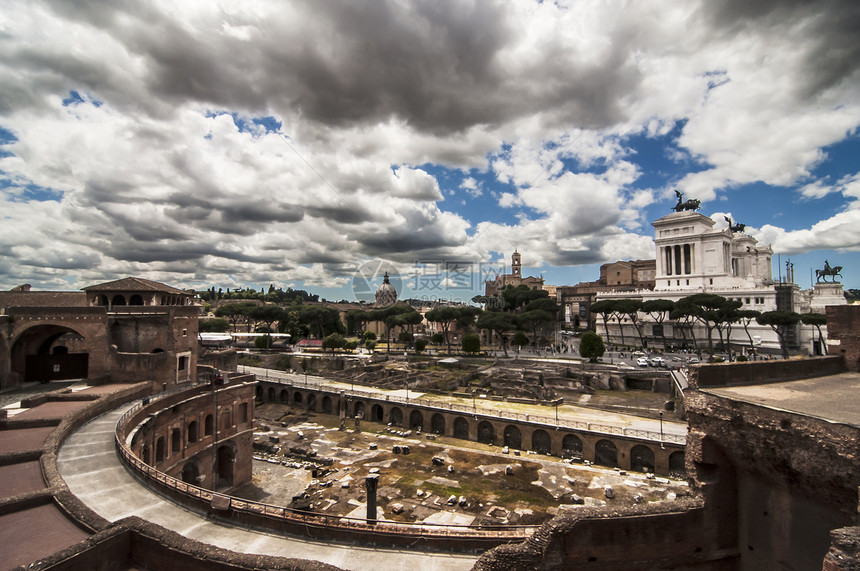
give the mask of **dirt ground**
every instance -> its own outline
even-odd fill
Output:
[[[258,406],[253,482],[236,492],[237,496],[270,504],[289,506],[327,514],[360,518],[366,517],[365,478],[372,473],[379,473],[377,517],[392,521],[487,525],[498,524],[540,524],[564,509],[574,509],[582,505],[630,504],[634,502],[667,501],[688,493],[686,482],[567,462],[529,452],[503,454],[500,448],[454,439],[417,434],[403,429],[362,421],[358,433],[351,421],[346,431],[340,431],[335,416],[309,413],[275,403]],[[615,496],[607,499],[606,486],[612,487]]]

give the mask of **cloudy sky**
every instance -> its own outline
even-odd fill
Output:
[[[560,285],[595,279],[600,262],[654,257],[652,221],[672,210],[675,188],[702,201],[702,212],[724,224],[724,214],[746,224],[748,233],[794,263],[798,283],[808,288],[811,268],[842,264],[846,287],[860,287],[860,10],[858,2],[717,2],[349,1],[4,1],[0,24],[0,289],[28,282],[41,289],[70,289],[131,274],[193,288],[279,285],[308,288],[331,299],[352,298],[357,276],[376,276],[380,261],[397,270],[414,295],[469,298],[480,289],[481,276],[519,248],[527,271]],[[439,273],[433,268],[471,268],[472,278]]]

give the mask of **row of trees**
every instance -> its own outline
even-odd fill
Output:
[[[228,288],[224,289],[213,286],[206,290],[197,293],[202,300],[210,302],[218,300],[256,300],[273,303],[315,302],[319,300],[319,296],[303,290],[295,290],[289,287],[285,290],[281,288],[275,288],[274,284],[270,284],[268,291],[263,288],[258,291],[252,288],[240,288],[232,290]]]
[[[627,345],[624,335],[623,321],[630,321],[638,334],[640,347],[647,345],[642,329],[640,315],[646,314],[658,325],[664,347],[668,345],[662,325],[667,318],[673,321],[681,335],[683,344],[688,345],[688,334],[693,347],[699,349],[694,333],[694,325],[700,324],[707,333],[708,350],[711,355],[714,351],[714,332],[718,336],[720,346],[725,346],[730,340],[733,327],[737,325],[742,326],[752,347],[754,343],[749,327],[753,321],[761,325],[769,326],[777,335],[783,356],[788,357],[786,337],[789,331],[800,322],[817,327],[819,341],[823,340],[820,327],[826,323],[826,316],[816,313],[800,314],[788,311],[774,311],[762,312],[743,308],[742,302],[713,294],[700,293],[685,297],[677,301],[661,299],[644,301],[629,299],[608,299],[597,302],[590,307],[590,312],[602,316],[607,340],[609,336],[608,324],[614,319],[618,323],[621,345]]]
[[[498,337],[506,354],[509,335],[513,333],[513,342],[516,346],[529,344],[528,332],[532,341],[538,342],[548,329],[554,329],[558,307],[545,291],[531,289],[526,286],[508,287],[496,298],[475,297],[475,301],[485,303],[487,310],[465,305],[435,307],[423,316],[410,305],[402,303],[383,308],[355,309],[346,312],[344,325],[337,310],[318,304],[300,304],[283,307],[274,304],[260,305],[253,302],[240,302],[223,305],[214,311],[217,319],[201,322],[200,331],[225,331],[245,326],[248,331],[271,332],[276,323],[279,332],[291,334],[294,338],[315,337],[326,340],[326,349],[343,348],[348,342],[343,335],[359,335],[359,344],[367,344],[364,331],[368,324],[378,322],[384,324],[386,341],[397,339],[410,347],[415,346],[414,333],[424,317],[429,321],[438,325],[440,332],[438,341],[445,343],[450,354],[453,334],[455,330],[465,337],[476,329],[488,331]],[[470,338],[470,347],[475,342]]]

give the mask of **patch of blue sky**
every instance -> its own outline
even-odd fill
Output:
[[[53,201],[60,202],[64,194],[60,191],[54,189],[31,183],[27,184],[21,184],[21,181],[11,177],[4,171],[0,171],[0,188],[11,202],[40,202]]]
[[[479,222],[492,222],[500,224],[517,224],[520,208],[507,208],[500,206],[498,200],[503,192],[516,194],[516,187],[512,184],[499,181],[491,171],[482,171],[475,169],[465,171],[428,163],[417,166],[435,178],[445,199],[438,204],[440,209],[457,214],[470,222],[473,230]],[[463,186],[468,179],[474,180],[475,189],[468,189]]]
[[[18,138],[9,130],[1,126],[0,127],[0,158],[11,156],[13,156],[14,153],[2,147],[11,144],[18,141]]]
[[[92,97],[88,94],[82,95],[78,90],[70,90],[68,97],[63,99],[62,103],[65,107],[88,103],[96,107],[100,107],[103,103],[103,102]]]
[[[247,116],[236,112],[220,111],[207,111],[205,117],[216,117],[224,115],[229,115],[239,132],[246,133],[250,133],[254,136],[258,136],[262,134],[279,133],[283,123],[273,116]],[[205,137],[211,139],[211,133]]]

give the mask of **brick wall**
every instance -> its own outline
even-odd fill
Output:
[[[853,371],[860,370],[860,305],[847,305],[843,306],[826,306],[827,326],[827,337],[828,354],[833,355],[840,355],[844,357],[846,366]]]
[[[771,383],[799,379],[837,374],[844,371],[845,367],[841,358],[833,356],[811,358],[733,363],[705,364],[691,367],[688,377],[690,387],[699,388]]]

